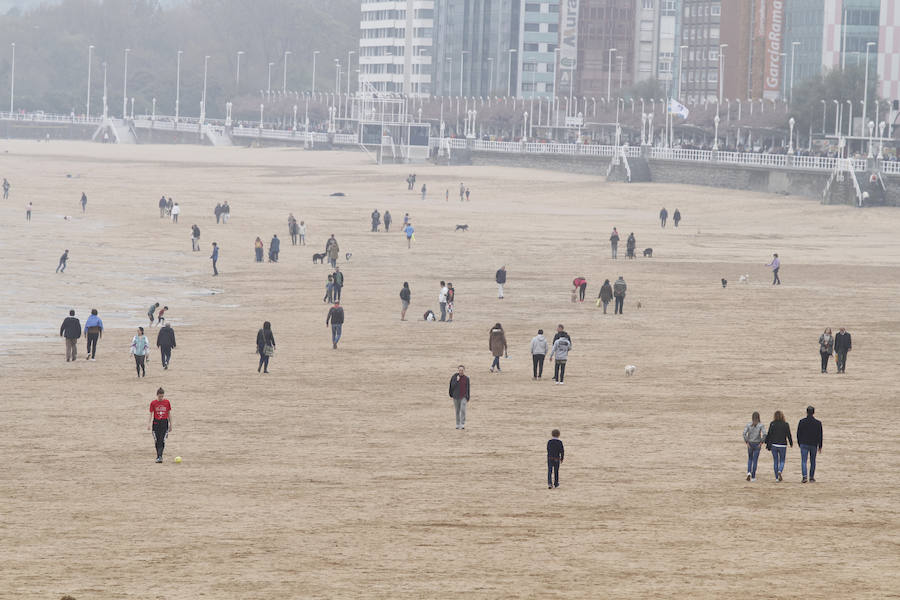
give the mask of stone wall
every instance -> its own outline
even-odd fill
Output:
[[[2,120],[0,124],[0,137],[11,139],[25,139],[46,140],[48,133],[51,140],[90,140],[97,128],[96,124],[56,122],[18,121]]]

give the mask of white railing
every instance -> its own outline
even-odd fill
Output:
[[[650,158],[669,160],[676,160],[700,162],[712,162],[712,151],[706,150],[668,148],[659,148],[653,147],[650,152]]]
[[[67,123],[96,124],[102,122],[102,117],[88,117],[68,114],[69,115],[38,112],[26,113],[9,113],[7,110],[0,113],[0,119],[5,120],[41,122],[63,122]]]
[[[795,156],[793,162],[793,167],[815,170],[833,170],[836,165],[837,159],[830,157],[802,156]]]
[[[334,134],[334,143],[339,144],[354,145],[359,143],[359,137],[355,134]],[[327,136],[320,140],[323,141],[327,141]],[[322,134],[323,136],[326,134]]]
[[[893,175],[900,174],[900,162],[888,161],[884,161],[882,164],[882,172],[886,174],[891,174]]]

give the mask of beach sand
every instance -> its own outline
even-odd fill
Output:
[[[10,199],[0,204],[0,370],[4,434],[0,439],[0,598],[385,598],[557,598],[896,597],[900,558],[898,494],[900,427],[894,419],[900,334],[899,209],[824,206],[807,199],[689,186],[606,184],[602,177],[497,167],[374,166],[363,153],[182,146],[125,146],[7,141],[0,144],[0,174],[12,182]],[[744,482],[746,453],[740,434],[756,409],[766,424],[783,409],[793,431],[809,403],[823,422],[825,443],[814,484],[800,485],[799,449],[789,449],[784,483],[775,484],[770,453],[761,453],[757,483]],[[136,379],[129,343],[152,301],[165,305],[178,342],[169,371],[162,371],[156,351],[146,379]],[[332,232],[340,244],[346,323],[338,351],[332,350],[322,297],[329,267],[310,262]],[[529,341],[541,327],[550,339],[561,322],[574,339],[564,387],[532,379]],[[95,307],[107,326],[95,360],[66,363],[58,327],[71,307],[83,321]],[[817,338],[824,328],[844,325],[854,335],[846,375],[820,374]],[[146,427],[149,403],[160,385],[173,405],[174,428],[160,466]],[[447,381],[462,362],[473,380],[467,430],[456,431]],[[629,283],[624,316],[603,315],[593,304],[603,279],[620,275]],[[545,443],[557,427],[567,448],[559,490],[546,489]],[[278,346],[267,376],[256,374],[255,334],[265,319],[271,321]],[[501,374],[489,374],[488,331],[496,321],[505,327],[510,353]],[[423,323],[426,308],[439,313],[437,297],[442,278],[457,288],[454,323]],[[283,239],[279,263],[253,263],[253,239]],[[308,224],[308,247],[293,247],[286,228],[289,211]],[[183,207],[178,226],[158,217],[159,195],[172,196]],[[630,231],[655,258],[624,261],[624,241]],[[369,233],[374,208],[393,214],[391,233]],[[406,280],[413,290],[408,322],[400,322],[399,289]],[[773,288],[767,267],[773,251],[781,254],[783,286]],[[570,303],[571,280],[586,276],[589,302]],[[684,214],[680,228],[659,228],[660,207]],[[399,231],[406,211],[417,231],[411,251]],[[622,235],[618,261],[611,261],[607,236],[615,225]],[[508,265],[505,299],[498,302],[493,272]],[[221,244],[220,277],[212,277],[209,256],[213,240]],[[231,222],[216,226],[212,207],[228,199]],[[65,275],[52,272],[65,247],[71,254]],[[201,252],[191,252],[190,226],[201,228]],[[471,203],[456,199],[460,181],[472,189]],[[415,193],[403,181],[411,170],[418,175]],[[32,223],[25,223],[24,204],[34,202]],[[84,216],[78,201],[83,190],[89,199]]]

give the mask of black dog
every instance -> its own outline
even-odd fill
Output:
[[[647,257],[652,258],[653,253],[653,249],[651,248],[645,248],[643,251],[643,257]]]
[[[723,278],[721,279],[722,287],[724,288],[726,287],[728,282],[727,281],[727,280]]]
[[[464,231],[468,231],[469,226],[466,224],[457,224],[456,227],[455,231],[459,231],[460,230]]]
[[[314,254],[312,258],[312,260],[314,264],[318,261],[320,263],[324,264],[324,258],[325,258],[327,254],[325,253],[322,253],[318,254]]]

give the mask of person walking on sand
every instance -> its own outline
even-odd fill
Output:
[[[80,201],[83,213],[86,212],[87,197],[85,193],[83,192],[81,196],[81,200]]]
[[[257,236],[254,242],[255,262],[259,263],[263,262],[264,245],[259,236]]]
[[[155,462],[161,463],[167,437],[173,430],[173,421],[171,411],[171,404],[169,400],[164,397],[165,391],[160,387],[157,391],[156,399],[150,403],[150,414],[147,429],[152,431],[157,455]]]
[[[337,349],[337,345],[342,335],[342,326],[345,318],[344,309],[340,306],[340,302],[336,301],[329,311],[326,320],[326,326],[331,325],[332,339],[333,349]]]
[[[449,395],[453,400],[456,419],[456,430],[465,430],[467,404],[470,399],[471,389],[470,379],[465,373],[465,367],[459,364],[458,371],[451,378],[449,386]]]
[[[615,300],[614,314],[623,314],[624,303],[624,299],[626,295],[627,285],[621,274],[613,286],[613,293]]]
[[[533,380],[537,380],[542,378],[542,374],[545,357],[548,351],[548,344],[546,339],[543,334],[543,330],[539,328],[537,335],[532,339],[530,348],[533,360]]]
[[[821,362],[821,373],[827,373],[828,362],[834,349],[834,339],[831,328],[826,328],[819,338],[819,347]]]
[[[427,191],[426,184],[423,184],[421,188],[421,197],[422,201],[425,201]]]
[[[610,238],[609,238],[611,246],[612,258],[615,259],[617,258],[617,246],[620,238],[618,233],[615,227],[614,227],[611,234]]]
[[[452,282],[447,282],[447,304],[448,322],[453,322],[454,312],[455,290],[453,286]]]
[[[771,452],[773,456],[774,469],[776,481],[781,482],[786,459],[786,452],[788,444],[793,448],[793,441],[788,423],[786,422],[782,411],[776,410],[774,414],[773,420],[770,424],[765,438],[766,446]]]
[[[780,265],[780,260],[778,254],[774,252],[773,256],[773,260],[769,263],[765,265],[771,268],[773,273],[773,281],[772,285],[780,285],[781,283],[779,275]]]
[[[298,227],[298,232],[300,240],[300,245],[306,246],[306,235],[307,227],[302,219]]]
[[[213,249],[210,258],[212,260],[213,272],[214,270],[213,276],[217,276],[219,274],[217,270],[217,263],[219,256],[219,248],[216,242],[212,242]]]
[[[164,370],[167,370],[171,359],[171,353],[174,348],[176,348],[176,341],[174,331],[169,323],[166,323],[161,329],[160,327],[155,345],[160,349],[162,365]]]
[[[681,220],[682,216],[678,208],[676,208],[673,214],[673,223],[675,228],[678,228],[679,224]]]
[[[764,426],[760,420],[760,416],[758,412],[753,412],[752,417],[752,421],[745,426],[743,433],[743,439],[747,447],[747,456],[748,454],[746,481],[756,482],[756,473],[761,446],[766,437],[766,431]]]
[[[217,203],[216,208],[215,206],[214,212],[216,219],[216,223],[220,225],[222,213],[222,207],[221,203]]]
[[[814,417],[815,408],[811,405],[806,408],[807,416],[799,421],[796,431],[798,444],[800,448],[801,456],[801,465],[802,483],[815,482],[816,457],[817,453],[822,453],[822,443],[823,439],[822,428],[822,423]],[[809,459],[809,470],[807,479],[807,456]]]
[[[4,177],[2,185],[3,197],[4,200],[8,199],[9,195],[10,184],[8,180]]]
[[[389,232],[390,225],[392,220],[392,218],[389,211],[387,210],[386,210],[383,217],[384,224],[386,233]]]
[[[136,369],[138,377],[146,377],[146,360],[150,347],[149,341],[145,334],[143,327],[138,327],[138,332],[133,338],[130,353],[134,356]]]
[[[461,203],[464,200],[465,188],[464,184],[461,181],[459,188],[459,199]]]
[[[611,285],[609,279],[606,279],[601,287],[598,297],[598,306],[602,303],[603,314],[607,314],[607,307],[609,303],[613,297],[613,290]]]
[[[550,361],[555,361],[553,378],[557,385],[563,385],[568,354],[572,347],[572,343],[570,338],[566,336],[559,336],[554,342],[550,351]]]
[[[77,356],[77,341],[81,336],[82,333],[80,320],[75,317],[75,310],[69,310],[69,316],[65,318],[60,327],[60,336],[65,337],[66,351],[66,362],[75,361]]]
[[[227,224],[230,218],[230,206],[227,200],[222,204],[222,223]]]
[[[336,262],[338,258],[339,254],[339,247],[338,243],[333,234],[326,243],[326,253],[330,264],[332,268],[336,268]]]
[[[164,306],[160,308],[157,314],[157,319],[156,324],[159,328],[165,320],[165,313],[169,310],[168,306]]]
[[[268,373],[268,369],[269,361],[275,350],[275,341],[270,322],[266,320],[258,331],[256,341],[257,351],[259,358],[258,372]]]
[[[506,282],[507,274],[506,265],[502,265],[497,271],[495,276],[495,280],[497,284],[498,288],[498,299],[503,299],[503,287]]]
[[[326,293],[323,299],[323,303],[332,303],[334,298],[334,290],[333,275],[329,274],[327,277],[326,289]]]
[[[65,249],[64,253],[60,256],[58,264],[56,271],[57,273],[61,272],[64,273],[67,265],[69,250]]]
[[[411,296],[411,291],[408,282],[404,282],[402,288],[400,292],[401,306],[401,321],[406,321],[405,315],[407,311],[410,304]]]
[[[465,190],[465,197],[466,201],[469,201],[470,199],[470,189],[467,187]]]
[[[344,275],[342,271],[341,273],[340,267],[335,267],[335,270],[332,276],[333,282],[333,287],[334,297],[335,301],[340,302],[341,298],[342,289],[344,282]]]
[[[551,438],[547,444],[548,470],[548,489],[559,488],[559,469],[564,459],[564,446],[562,442],[559,438],[561,432],[555,428],[551,433]]]
[[[156,303],[151,304],[148,310],[147,314],[149,318],[149,323],[152,328],[155,318],[155,313],[157,309],[160,305],[157,301]]]
[[[447,314],[446,311],[448,289],[445,282],[441,281],[440,283],[441,287],[439,294],[439,305],[441,312],[441,316],[440,321],[442,322],[446,321]]]
[[[86,359],[94,361],[95,357],[98,340],[102,337],[103,329],[103,324],[101,319],[99,318],[97,309],[92,309],[91,314],[86,321],[84,327],[84,331],[87,341],[87,354]]]
[[[371,215],[371,223],[372,227],[371,232],[377,232],[380,225],[381,220],[381,216],[379,212],[376,208]]]
[[[411,247],[411,243],[414,238],[414,230],[413,226],[410,221],[405,227],[404,231],[405,232],[409,250]]]
[[[845,373],[847,355],[852,348],[851,339],[851,335],[843,326],[835,336],[834,343],[834,348],[836,355],[836,364],[838,373]]]
[[[660,210],[659,216],[661,224],[661,228],[665,228],[667,219],[668,219],[668,213],[667,209],[664,207]]]
[[[277,236],[277,234],[273,234],[273,236],[270,242],[270,262],[278,262],[279,258],[280,248],[280,240]]]
[[[200,237],[200,229],[196,224],[192,224],[192,235],[191,239],[192,243],[192,251],[200,251],[200,247],[199,243]]]
[[[167,205],[166,197],[163,195],[158,202],[158,206],[160,214],[160,218],[164,218],[165,216]]]
[[[494,372],[496,367],[496,373],[501,373],[500,362],[500,357],[504,356],[508,359],[508,353],[507,342],[505,337],[505,333],[500,323],[496,323],[490,332],[489,341],[489,348],[493,356],[493,361],[491,365],[490,372]]]
[[[26,214],[26,221],[29,222],[31,221],[32,207],[32,201],[28,201],[25,206]]]
[[[180,207],[178,203],[175,203],[173,207],[171,213],[173,225],[178,223],[178,217],[181,211]]]
[[[290,213],[287,221],[288,225],[289,234],[291,238],[292,245],[297,245],[297,233],[296,228],[297,222],[292,213]]]
[[[631,232],[628,237],[626,241],[626,258],[633,259],[635,258],[636,239],[633,232]]]

